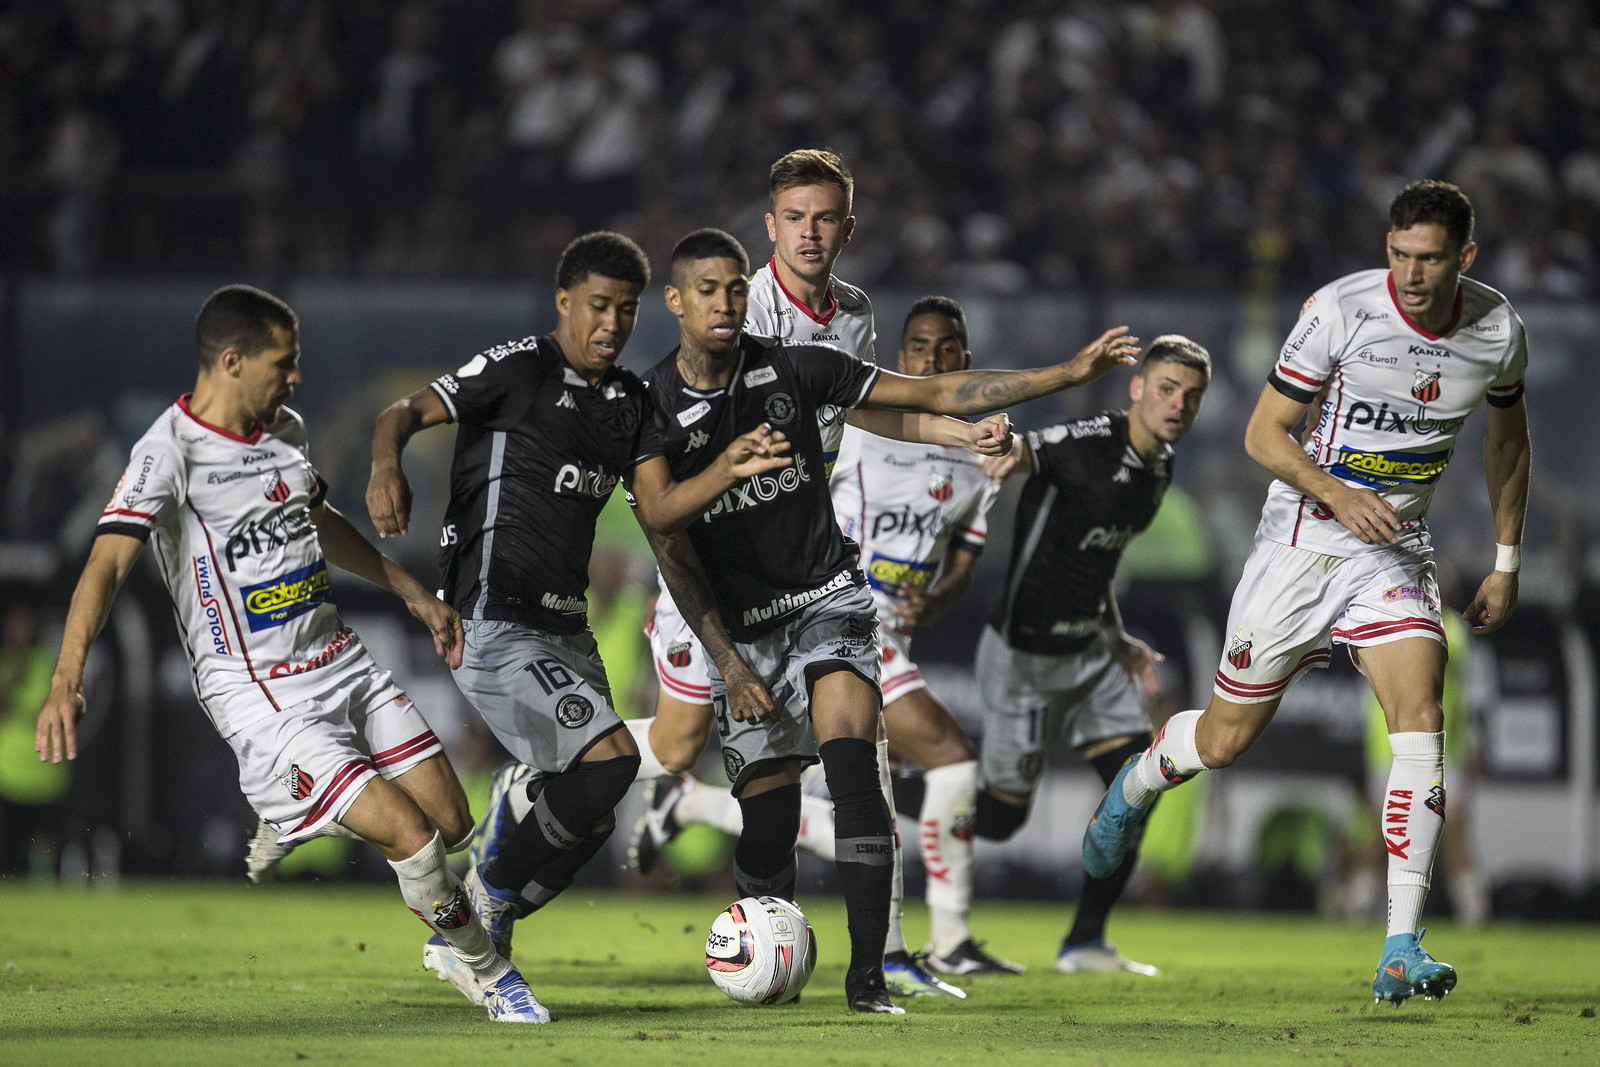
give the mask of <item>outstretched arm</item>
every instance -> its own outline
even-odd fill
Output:
[[[1498,545],[1520,547],[1525,523],[1531,466],[1531,447],[1525,403],[1520,399],[1515,405],[1504,408],[1491,405],[1488,409],[1488,429],[1485,446],[1485,475]],[[1509,620],[1516,607],[1519,587],[1518,573],[1514,570],[1502,570],[1497,567],[1481,585],[1474,599],[1462,615],[1476,635],[1493,632]]]
[[[791,459],[785,455],[790,446],[784,434],[773,431],[769,424],[763,422],[757,429],[736,438],[724,452],[697,474],[682,482],[673,481],[666,458],[657,455],[638,464],[627,474],[626,483],[642,525],[662,535],[670,535],[687,527],[723,493],[745,478],[791,464]]]
[[[1363,542],[1369,544],[1395,543],[1400,524],[1398,513],[1389,502],[1372,490],[1350,486],[1329,474],[1315,464],[1291,433],[1309,406],[1284,395],[1269,384],[1264,386],[1246,430],[1245,447],[1250,457],[1276,477],[1309,498],[1320,501],[1332,510],[1334,517]]]
[[[958,371],[917,378],[884,370],[861,407],[930,412],[947,415],[974,415],[989,412],[1096,380],[1118,365],[1133,365],[1140,350],[1126,327],[1118,327],[1107,331],[1067,362],[1046,368],[1005,371]]]
[[[61,647],[47,699],[37,715],[35,749],[41,762],[60,763],[63,758],[76,759],[76,726],[84,711],[82,688],[84,669],[90,646],[106,622],[116,596],[145,543],[136,537],[108,533],[97,536],[72,598],[62,638]]]
[[[464,643],[460,614],[438,599],[404,568],[378,551],[342,514],[326,502],[311,511],[322,551],[328,561],[375,584],[401,598],[412,614],[426,625],[431,632],[437,653],[454,669],[460,666]]]
[[[1012,447],[1005,452],[985,458],[981,465],[983,472],[998,485],[1003,484],[1006,479],[1013,474],[1027,475],[1033,473],[1034,466],[1030,447],[1025,436],[1014,431],[1011,435]]]
[[[1003,455],[1011,446],[1010,422],[1004,413],[993,415],[975,423],[947,416],[884,409],[866,410],[858,408],[848,412],[846,418],[848,424],[882,437],[901,441],[970,449],[985,456]]]
[[[402,536],[408,529],[412,493],[401,466],[401,455],[409,440],[417,431],[449,421],[449,412],[432,388],[426,387],[388,406],[377,418],[372,444],[372,464],[366,498],[369,516],[381,538]]]
[[[716,667],[728,690],[730,711],[736,721],[776,720],[777,713],[771,696],[759,678],[740,657],[720,618],[702,563],[685,533],[664,536],[655,532],[641,521],[648,541],[657,559],[663,581],[678,607],[680,613],[702,644],[708,657]]]

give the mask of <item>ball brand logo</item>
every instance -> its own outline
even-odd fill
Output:
[[[1440,372],[1427,372],[1417,370],[1411,392],[1412,396],[1420,402],[1425,404],[1438,400],[1441,392]]]
[[[1247,670],[1252,662],[1251,652],[1253,645],[1253,641],[1235,636],[1230,644],[1227,656],[1229,663],[1237,670]]]
[[[309,566],[292,571],[264,583],[240,589],[251,632],[277,627],[294,617],[312,610],[327,600],[331,584],[326,562],[319,560]]]
[[[266,498],[275,503],[283,503],[289,498],[290,492],[288,485],[277,470],[259,473],[258,477],[262,481]]]
[[[597,499],[605,499],[611,494],[618,482],[618,478],[603,471],[593,471],[570,463],[564,465],[558,470],[554,485],[554,492],[560,494],[565,490],[572,490],[579,494]]]
[[[315,785],[313,777],[304,771],[296,764],[292,764],[288,772],[284,775],[282,782],[294,800],[298,801],[307,799],[311,794]]]

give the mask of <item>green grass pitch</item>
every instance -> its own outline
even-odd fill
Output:
[[[1429,1065],[1600,1063],[1600,937],[1594,927],[1502,924],[1475,933],[1438,925],[1425,942],[1463,974],[1458,990],[1442,1002],[1373,1006],[1369,986],[1382,931],[1325,924],[1310,918],[1125,910],[1113,919],[1113,933],[1128,955],[1162,966],[1162,977],[1057,975],[1050,966],[1067,917],[1064,907],[982,903],[974,923],[998,953],[1028,964],[1029,975],[968,980],[966,1001],[917,999],[903,1018],[849,1016],[840,989],[847,944],[842,905],[831,898],[803,901],[820,938],[820,966],[797,1008],[747,1008],[729,1002],[712,986],[700,962],[705,929],[725,900],[573,892],[518,927],[516,961],[558,1021],[548,1027],[496,1024],[419,966],[425,931],[390,888],[305,885],[257,888],[226,884],[133,882],[113,891],[65,891],[0,880],[0,1064],[28,1064],[521,1064],[968,1064],[1083,1063],[1116,1065],[1274,1063]],[[925,932],[925,915],[914,907],[906,926],[914,944]]]

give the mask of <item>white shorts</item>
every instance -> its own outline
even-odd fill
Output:
[[[1278,700],[1297,676],[1310,668],[1328,666],[1334,641],[1361,648],[1419,636],[1445,642],[1431,545],[1395,545],[1351,557],[1324,555],[1257,537],[1235,593],[1229,615],[1221,664],[1214,682],[1214,692],[1223,699],[1240,705]]]
[[[259,816],[279,832],[281,844],[317,837],[345,813],[374,775],[392,780],[426,759],[444,752],[441,743],[416,707],[386,672],[373,665],[373,670],[347,678],[314,697],[259,720],[226,738],[240,764],[240,789]]]
[[[927,688],[919,669],[909,656],[911,635],[894,630],[886,626],[881,626],[882,646],[880,681],[883,706],[887,706],[897,700],[917,690]]]
[[[669,694],[686,703],[710,705],[711,689],[705,652],[699,640],[684,620],[672,598],[664,594],[658,599],[655,620],[644,629],[652,650],[652,657],[661,687]]]

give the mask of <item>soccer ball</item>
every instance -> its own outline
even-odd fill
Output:
[[[793,903],[778,897],[744,897],[721,912],[714,921],[706,939],[705,963],[712,980],[728,997],[743,1004],[784,1004],[798,996],[814,970],[817,954],[815,934],[800,909]]]

